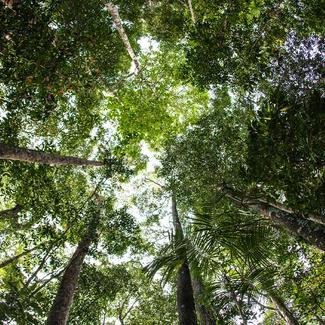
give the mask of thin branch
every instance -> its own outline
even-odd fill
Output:
[[[126,311],[122,319],[124,320],[131,311],[138,300],[136,298],[133,303],[131,305]]]
[[[38,273],[42,268],[46,262],[53,248],[54,244],[55,243],[51,244],[48,250],[42,259],[41,262],[37,268],[33,273],[28,279],[26,282],[25,287],[28,287],[32,280],[36,277]]]
[[[147,181],[151,182],[164,189],[166,187],[153,180],[146,177],[145,176],[145,181]]]
[[[58,277],[65,271],[66,267],[64,268],[57,273],[52,275],[49,279],[45,280],[41,286],[37,288],[32,292],[30,293],[29,298],[33,296],[45,287],[49,282]]]

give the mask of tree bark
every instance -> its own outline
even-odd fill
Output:
[[[175,238],[178,242],[183,240],[184,239],[184,235],[181,223],[180,222],[177,207],[176,198],[173,194],[172,199],[172,210],[173,224],[175,232]]]
[[[190,0],[188,0],[188,4],[191,16],[192,21],[195,26],[196,20],[192,4],[192,1]]]
[[[299,323],[298,321],[291,312],[279,296],[277,296],[274,292],[270,292],[269,290],[268,294],[271,299],[275,305],[277,309],[283,317],[288,325],[299,325]]]
[[[197,325],[197,322],[195,310],[195,306],[191,281],[191,278],[187,261],[184,261],[181,267],[178,272],[177,287],[177,303],[179,319],[179,325]]]
[[[319,224],[325,225],[325,216],[319,214],[311,213],[305,213],[301,216],[304,217],[304,218]],[[267,200],[263,199],[260,198],[259,200],[260,202],[269,204],[274,207],[285,212],[287,212],[293,214],[294,214],[294,211],[292,209],[288,208],[284,205],[282,203],[276,202],[268,202]]]
[[[118,32],[119,33],[125,47],[135,66],[136,71],[139,71],[140,67],[140,64],[138,59],[129,41],[129,39],[123,27],[122,22],[122,21],[119,14],[118,9],[115,5],[110,2],[108,2],[105,6],[109,12],[111,16],[115,26]]]
[[[176,254],[178,254],[180,260],[184,260],[178,272],[177,277],[177,305],[179,320],[179,325],[197,325],[197,321],[195,307],[193,291],[190,272],[189,269],[188,262],[186,258],[186,253],[177,251]],[[172,211],[173,223],[175,230],[175,240],[177,246],[184,238],[183,230],[179,219],[175,194],[172,197]]]
[[[204,288],[202,282],[198,277],[194,276],[192,272],[190,272],[191,274],[192,284],[195,300],[195,304],[199,319],[199,321],[200,325],[215,325],[216,321],[204,304],[200,302],[201,299],[204,294]]]
[[[58,166],[65,165],[83,166],[98,167],[106,165],[102,162],[96,161],[70,156],[63,156],[46,152],[18,147],[14,147],[0,142],[0,160],[13,160],[26,162],[33,163],[38,163]]]
[[[312,245],[325,252],[325,228],[322,224],[316,223],[286,209],[281,208],[281,206],[270,203],[265,200],[256,199],[252,200],[236,193],[236,191],[226,185],[219,188],[225,195],[229,199],[238,206],[248,209],[257,213],[270,220],[275,224],[283,227],[294,236],[304,239],[307,243]]]
[[[87,233],[79,243],[77,248],[72,257],[63,275],[55,298],[50,311],[47,318],[46,325],[66,325],[69,315],[70,308],[72,304],[74,295],[79,279],[82,264],[92,242],[94,238],[94,230],[90,227]]]

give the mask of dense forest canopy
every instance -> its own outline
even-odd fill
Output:
[[[325,159],[324,26],[325,2],[321,0],[178,0],[117,0],[110,2],[99,0],[0,0],[0,322],[4,324],[41,324],[54,325],[77,324],[166,325],[267,324],[325,324]]]

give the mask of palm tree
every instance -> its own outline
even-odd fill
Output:
[[[210,259],[215,257],[223,261],[214,266],[215,271],[210,278],[210,285],[211,299],[214,303],[215,309],[219,310],[226,309],[232,311],[236,309],[242,320],[242,324],[247,324],[248,318],[247,313],[252,306],[251,299],[255,305],[261,305],[259,301],[261,297],[266,297],[270,305],[274,304],[275,308],[263,305],[263,308],[274,310],[290,325],[296,325],[300,323],[283,300],[275,285],[278,275],[271,259],[273,254],[277,249],[277,245],[272,238],[272,230],[261,220],[250,220],[249,214],[242,214],[240,219],[228,213],[218,216],[198,214],[193,222],[196,236],[192,239],[192,248],[187,258],[192,262],[192,256],[196,257],[207,255],[200,260],[202,270],[212,269]],[[227,249],[222,250],[222,246]]]
[[[280,285],[283,279],[281,273],[275,271],[281,268],[283,257],[279,263],[278,257],[287,251],[289,237],[279,237],[278,229],[271,226],[265,218],[260,218],[258,214],[241,210],[225,201],[218,210],[214,205],[197,205],[192,218],[188,218],[189,222],[181,224],[178,214],[177,225],[174,218],[174,228],[181,227],[182,231],[181,241],[175,234],[169,244],[163,247],[158,256],[151,264],[148,269],[152,276],[158,269],[163,269],[163,278],[169,279],[174,270],[180,267],[181,263],[186,259],[190,272],[197,315],[200,324],[208,325],[229,323],[232,319],[240,317],[242,324],[247,324],[250,318],[258,306],[276,313],[288,324],[293,325],[299,324],[299,319],[291,309],[290,304],[284,300]]]
[[[183,244],[184,240],[184,235],[182,226],[179,218],[175,194],[172,194],[172,212],[174,231],[174,235],[171,240],[171,242],[162,249],[157,259],[156,259],[149,265],[145,268],[150,277],[153,277],[156,272],[163,267],[167,266],[163,277],[168,280],[175,269],[177,270],[177,304],[179,323],[181,325],[197,325],[197,321],[192,283],[189,265],[186,255],[186,245]]]
[[[216,318],[222,324],[222,316],[219,311],[211,309],[211,302],[204,283],[204,275],[207,273],[213,273],[216,266],[218,266],[219,250],[226,248],[231,255],[246,261],[250,264],[259,263],[261,264],[266,263],[267,258],[263,251],[263,245],[268,237],[268,228],[262,221],[250,220],[247,215],[246,220],[235,219],[226,214],[223,217],[216,220],[207,215],[201,215],[194,220],[185,236],[178,213],[175,196],[173,194],[172,201],[172,210],[174,229],[174,235],[170,243],[164,246],[157,257],[146,269],[150,276],[153,276],[161,267],[164,271],[163,276],[166,280],[170,278],[174,270],[177,269],[178,279],[178,284],[177,289],[179,317],[180,324],[195,324],[196,320],[194,302],[200,323],[206,325],[211,325],[216,323]],[[187,311],[187,315],[192,315],[191,319],[187,318],[185,323],[184,313],[185,307]],[[181,309],[182,301],[185,301],[183,309]],[[185,289],[187,292],[186,296],[184,293]],[[237,301],[237,306],[241,305]],[[241,309],[238,310],[243,314]],[[232,298],[236,298],[233,294]],[[187,296],[187,300],[183,298]],[[246,250],[249,249],[250,253]]]

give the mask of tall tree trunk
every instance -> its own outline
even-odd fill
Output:
[[[118,9],[113,3],[109,2],[105,5],[105,6],[109,12],[113,20],[115,26],[118,32],[119,33],[125,47],[135,66],[136,72],[138,72],[140,68],[140,64],[138,59],[129,41],[129,39],[123,27],[122,22],[122,21],[119,14]]]
[[[187,261],[184,261],[181,267],[178,272],[177,287],[177,303],[179,319],[179,325],[197,325],[197,321],[196,317],[195,306],[191,281],[191,278]]]
[[[78,283],[82,264],[92,242],[94,238],[94,232],[93,228],[89,227],[88,231],[83,238],[79,243],[77,248],[69,262],[69,263],[63,275],[55,298],[50,311],[47,318],[46,325],[65,325],[67,322],[71,305],[72,305],[74,295],[76,287]]]
[[[184,260],[178,272],[177,277],[177,306],[179,318],[179,325],[197,325],[197,321],[195,307],[193,291],[190,273],[188,263],[186,256],[186,252],[182,251],[178,251],[179,259]],[[175,196],[173,194],[172,199],[172,209],[173,223],[175,230],[175,240],[176,246],[184,239],[184,235],[178,214],[176,200]]]
[[[199,319],[199,321],[200,325],[215,325],[216,321],[209,311],[201,301],[202,297],[204,294],[204,288],[201,279],[193,275],[193,272],[190,272],[191,274],[192,283],[195,300],[195,304]]]
[[[0,142],[0,160],[14,160],[32,163],[38,163],[58,166],[63,165],[87,166],[98,167],[106,165],[102,162],[84,159],[76,157],[70,156],[63,156],[46,152],[18,147],[14,147]]]
[[[184,235],[181,223],[180,223],[177,206],[175,194],[172,197],[172,210],[173,224],[175,232],[175,240],[179,242],[183,240],[184,239]]]
[[[191,16],[192,21],[195,26],[196,20],[192,4],[192,1],[190,0],[188,0],[188,4]]]
[[[239,195],[231,188],[227,186],[223,186],[219,188],[232,202],[238,206],[246,208],[255,212],[265,217],[270,220],[275,224],[283,227],[293,235],[302,238],[308,243],[324,251],[325,251],[325,228],[323,225],[304,218],[303,216],[299,215],[282,208],[278,205],[270,203],[265,200],[245,198],[245,196]]]
[[[277,296],[274,292],[268,291],[268,294],[271,299],[275,305],[277,309],[281,314],[284,318],[287,324],[292,325],[299,325],[299,323],[298,321],[291,312],[279,296]]]

